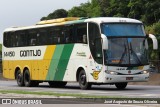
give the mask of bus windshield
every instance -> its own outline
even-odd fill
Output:
[[[105,51],[105,62],[107,65],[120,66],[136,66],[147,65],[148,63],[148,50],[146,47],[147,44],[145,35],[142,24],[102,24],[102,33],[106,35],[108,39],[108,50]]]
[[[107,51],[105,51],[105,61],[107,65],[114,65],[121,66],[125,66],[130,65],[128,66],[134,65],[139,66],[143,65],[147,65],[148,63],[148,51],[145,46],[145,38],[109,38],[109,47]]]
[[[144,30],[142,24],[138,24],[134,23],[136,24],[130,23],[131,24],[127,23],[125,24],[121,23],[123,24],[117,23],[105,23],[103,24],[102,25],[102,32],[107,36],[145,36]]]

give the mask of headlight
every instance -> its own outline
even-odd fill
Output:
[[[145,70],[140,73],[145,74],[149,73],[149,72]]]
[[[115,75],[119,74],[118,73],[114,71],[110,71],[106,70],[105,72],[108,74]]]

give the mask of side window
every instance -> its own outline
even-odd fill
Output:
[[[28,34],[30,35],[28,35],[29,37],[29,46],[33,46],[37,45],[37,38],[38,34],[37,34],[36,30],[30,30]]]
[[[48,38],[49,44],[59,44],[63,42],[63,40],[62,27],[60,26],[56,27],[53,27],[49,29],[49,37]]]
[[[63,30],[62,34],[64,34],[64,39],[66,40],[64,40],[66,44],[71,43],[75,42],[74,41],[74,37],[73,39],[74,35],[73,25],[66,25]]]
[[[27,46],[27,40],[28,40],[26,35],[25,32],[26,31],[17,31],[19,32],[15,32],[16,42],[16,46],[22,47],[23,46]]]
[[[89,23],[89,29],[88,27],[89,33],[89,44],[91,52],[92,55],[94,59],[97,63],[102,64],[103,62],[102,47],[101,40],[100,31],[98,25],[94,23]]]
[[[11,47],[11,40],[9,36],[10,36],[10,33],[6,32],[3,34],[3,42],[5,47]]]
[[[12,40],[10,40],[11,44],[10,42],[10,47],[16,47],[17,45],[17,35],[16,37],[15,32],[10,32],[10,36],[9,34],[10,37],[8,37]]]
[[[37,33],[37,45],[49,45],[47,38],[49,37],[47,33],[47,28],[43,28],[38,30],[40,31]]]
[[[76,31],[77,44],[78,43],[87,43],[87,23],[82,23],[84,24],[79,24],[75,25]]]

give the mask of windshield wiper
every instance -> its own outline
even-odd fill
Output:
[[[127,48],[125,42],[124,45],[125,49],[122,55],[119,63],[117,64],[121,64],[123,61],[123,59],[125,55],[127,52]]]
[[[138,62],[138,64],[142,65],[142,64],[136,53],[134,52],[132,48],[132,44],[130,42],[130,46],[131,54],[133,54],[133,56],[135,56]]]

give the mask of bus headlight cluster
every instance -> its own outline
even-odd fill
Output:
[[[114,71],[105,70],[107,71],[104,71],[108,74],[115,75],[119,74],[118,73]]]
[[[143,74],[146,74],[150,72],[147,71],[145,70],[140,72]]]

